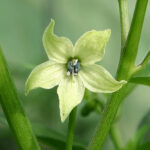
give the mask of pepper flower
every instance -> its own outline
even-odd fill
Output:
[[[40,87],[46,89],[50,89],[58,85],[57,92],[59,99],[59,104],[61,120],[63,122],[68,116],[74,107],[81,103],[84,95],[85,88],[93,92],[104,93],[111,93],[120,89],[127,81],[116,81],[106,69],[95,63],[101,60],[104,56],[105,50],[106,45],[109,39],[111,32],[112,31],[108,29],[103,31],[98,31],[94,30],[87,32],[80,37],[77,41],[74,46],[71,41],[67,38],[63,37],[59,37],[54,34],[54,27],[55,23],[52,19],[50,23],[44,32],[43,39],[43,44],[47,55],[49,60],[35,67],[29,76],[26,82],[26,95],[31,90]]]

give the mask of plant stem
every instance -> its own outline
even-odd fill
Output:
[[[137,1],[132,22],[130,29],[130,31],[127,39],[126,44],[121,55],[120,63],[118,67],[117,78],[119,80],[124,80],[128,81],[131,77],[134,69],[135,69],[135,62],[137,54],[140,37],[146,10],[148,0],[137,0]],[[101,119],[99,123],[95,134],[89,147],[89,150],[99,150],[102,148],[103,144],[112,124],[115,117],[118,109],[123,99],[124,95],[126,92],[127,84],[118,91],[112,94],[108,101]]]
[[[121,47],[122,51],[120,52],[123,52],[123,48],[124,48],[127,38],[129,30],[129,20],[128,5],[128,0],[118,0],[120,15],[121,32]],[[115,147],[117,150],[121,150],[123,148],[123,144],[121,136],[117,123],[115,123],[111,126],[110,133],[111,137]],[[125,98],[125,95],[124,96]]]
[[[122,49],[124,46],[128,35],[129,29],[129,22],[128,7],[128,0],[118,0],[119,5],[120,15],[121,29],[121,41]]]
[[[113,141],[114,147],[115,145],[116,150],[122,150],[123,148],[123,142],[122,142],[120,133],[117,123],[115,123],[111,126],[110,133],[111,137]]]
[[[2,106],[2,108],[4,112],[9,125],[13,133],[20,150],[40,150],[40,148],[32,131],[32,129],[28,119],[19,100],[15,87],[11,78],[3,55],[2,52],[1,47],[0,50],[0,102]]]
[[[140,64],[136,67],[135,72],[136,73],[140,71],[145,68],[145,67],[149,61],[150,59],[150,49],[149,51],[145,57],[141,64]]]
[[[120,64],[118,69],[117,78],[119,80],[126,79],[124,80],[129,80],[129,79],[133,72],[134,73],[135,66],[135,62],[138,50],[139,41],[141,36],[141,32],[145,15],[145,13],[147,5],[148,0],[137,0],[137,1],[131,26],[129,34],[127,39],[126,44],[123,50],[123,52],[120,59]]]
[[[72,150],[73,141],[74,135],[74,131],[75,127],[76,117],[77,108],[78,107],[74,108],[69,116],[69,118],[68,131],[67,135],[66,150]]]

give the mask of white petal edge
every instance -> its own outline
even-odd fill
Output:
[[[113,78],[112,76],[106,69],[99,65],[95,64],[91,65],[85,66],[82,66],[82,67],[78,74],[82,81],[85,87],[89,90],[93,92],[107,93],[111,93],[116,91],[120,89],[126,82],[127,81],[121,80],[123,81],[118,81]]]
[[[57,91],[59,98],[59,104],[61,120],[63,123],[73,109],[75,107],[79,104],[80,104],[83,98],[85,89],[81,80],[76,76],[66,76],[60,83],[58,88]]]
[[[46,52],[49,59],[59,63],[66,63],[69,58],[72,57],[73,45],[71,41],[67,38],[63,37],[59,37],[55,35],[53,30],[54,30],[55,21],[52,18],[51,21],[49,25],[47,27],[44,33],[43,38],[43,44]]]
[[[102,31],[98,31],[94,30],[87,32],[80,37],[78,41],[77,41],[73,50],[74,56],[75,57],[79,59],[82,64],[94,64],[96,62],[101,60],[104,56],[105,52],[105,48],[107,43],[109,39],[111,34],[111,30],[109,29]]]
[[[32,72],[30,74],[26,82],[26,92],[24,93],[28,94],[29,91],[36,88],[40,87],[45,89],[49,89],[54,87],[54,86],[58,85],[60,81],[63,78],[65,71],[66,73],[65,69],[65,65],[56,63],[51,61],[47,61],[47,62],[41,64],[34,68]]]

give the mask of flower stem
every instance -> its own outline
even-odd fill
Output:
[[[120,132],[118,126],[118,125],[119,124],[115,123],[111,126],[110,133],[111,137],[114,145],[116,149],[117,150],[122,150],[123,148],[123,144]]]
[[[126,43],[120,58],[120,63],[118,67],[117,78],[119,80],[124,80],[128,81],[132,76],[133,72],[134,69],[135,71],[135,62],[137,54],[140,37],[146,10],[148,0],[137,0],[137,1],[133,17],[132,22]],[[116,92],[112,94],[108,101],[101,119],[99,123],[95,134],[89,147],[89,150],[100,150],[102,147],[106,137],[107,136],[114,119],[116,115],[118,109],[122,101],[127,88],[127,83],[123,88]]]
[[[135,69],[135,73],[136,73],[142,70],[143,68],[144,70],[144,68],[148,63],[150,59],[150,49],[147,54],[141,64],[138,65]]]
[[[74,131],[75,127],[76,117],[77,108],[78,107],[74,108],[69,116],[68,132],[67,134],[66,149],[67,150],[72,150],[73,141],[74,135]]]
[[[20,150],[40,150],[40,148],[32,131],[32,129],[28,119],[19,100],[15,87],[11,78],[3,55],[2,52],[1,47],[0,50],[0,102],[5,115],[9,125],[13,133]]]
[[[128,0],[118,0],[119,5],[120,15],[121,29],[121,41],[122,49],[124,46],[128,35],[129,29],[129,22],[128,7]]]

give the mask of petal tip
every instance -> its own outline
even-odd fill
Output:
[[[124,85],[125,84],[128,82],[124,80],[121,80],[120,83]]]
[[[50,29],[52,29],[52,31],[53,31],[55,23],[54,19],[51,19],[50,23],[49,27],[50,25]]]
[[[66,113],[61,110],[63,109],[60,109],[60,114],[61,122],[64,123],[69,114],[66,114]]]
[[[66,119],[67,118],[65,118],[61,116],[61,122],[64,123]]]
[[[45,37],[47,33],[52,34],[53,34],[54,26],[55,26],[55,22],[52,18],[49,24],[46,28],[43,35],[43,42],[45,38]]]

